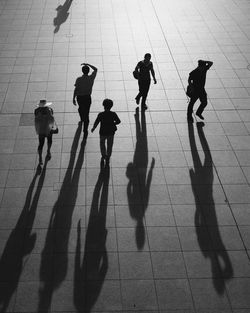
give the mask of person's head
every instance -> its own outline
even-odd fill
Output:
[[[150,53],[146,53],[144,56],[144,60],[147,62],[149,62],[151,58],[151,54]]]
[[[85,76],[86,75],[88,74],[90,69],[89,68],[87,65],[84,65],[82,68],[82,72]]]
[[[110,99],[104,99],[103,104],[105,111],[110,111],[113,105],[113,101]]]

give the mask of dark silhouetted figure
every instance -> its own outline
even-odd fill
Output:
[[[82,76],[77,78],[75,83],[75,87],[73,95],[73,104],[76,105],[76,98],[79,107],[78,110],[81,122],[84,123],[83,131],[84,133],[84,138],[87,138],[88,134],[89,118],[89,114],[90,108],[92,101],[91,97],[94,81],[96,77],[97,72],[97,68],[92,65],[85,63],[81,64],[83,65],[82,70],[83,74]],[[89,75],[88,76],[90,68],[94,71]]]
[[[194,134],[193,123],[188,124],[190,144],[194,167],[195,168],[190,170],[190,176],[192,185],[192,189],[194,194],[196,207],[195,218],[195,224],[198,242],[201,250],[205,258],[210,258],[212,270],[214,286],[219,295],[223,293],[225,289],[225,280],[229,280],[233,275],[233,269],[227,252],[221,238],[218,225],[215,205],[213,197],[213,165],[212,158],[208,144],[203,131],[204,122],[199,122],[197,125],[198,134],[205,157],[204,163],[202,164],[197,148]],[[213,248],[212,245],[216,245]]]
[[[143,249],[145,242],[145,230],[143,221],[146,210],[148,206],[149,197],[150,191],[150,187],[152,179],[152,174],[155,163],[155,159],[153,157],[152,159],[149,171],[148,170],[148,152],[147,133],[146,124],[145,111],[141,111],[141,124],[140,122],[138,109],[137,107],[135,116],[136,128],[136,144],[133,161],[128,164],[126,174],[129,180],[127,187],[127,193],[129,208],[130,213],[131,217],[137,221],[136,230],[136,243],[139,250]]]
[[[202,115],[204,109],[207,105],[207,94],[205,90],[206,76],[208,70],[213,64],[213,62],[209,61],[199,60],[198,63],[198,67],[189,74],[188,82],[192,87],[193,91],[188,105],[187,113],[187,117],[188,121],[193,122],[193,118],[192,115],[193,111],[193,107],[196,101],[199,99],[201,103],[196,112],[196,114],[199,118],[203,120],[204,118]]]
[[[120,124],[120,120],[118,116],[115,112],[111,111],[111,109],[113,105],[113,101],[109,99],[105,99],[103,102],[104,110],[104,112],[99,113],[95,121],[92,130],[91,128],[91,132],[93,132],[100,122],[100,132],[99,130],[100,138],[100,149],[102,157],[102,162],[106,161],[106,164],[109,164],[109,162],[112,152],[114,137],[114,135],[117,129],[116,125]]]
[[[63,5],[59,5],[56,9],[57,13],[57,15],[54,19],[54,27],[55,25],[54,33],[57,33],[59,31],[61,24],[63,24],[67,19],[69,15],[69,13],[68,12],[73,1],[74,0],[66,0],[64,4]]]
[[[94,305],[100,293],[108,268],[108,257],[106,247],[107,230],[106,227],[106,220],[108,201],[108,191],[109,185],[110,169],[108,165],[104,167],[102,166],[93,194],[86,234],[84,254],[81,262],[81,232],[80,221],[79,221],[77,233],[77,243],[75,257],[74,288],[74,301],[77,312],[83,312],[87,313],[91,312]]]
[[[45,100],[40,100],[40,101],[37,108],[36,108],[34,112],[35,118],[35,126],[36,132],[38,136],[39,142],[38,150],[39,158],[39,164],[41,165],[43,164],[42,155],[43,147],[45,142],[45,138],[47,138],[47,158],[51,158],[51,154],[52,138],[52,130],[55,125],[55,121],[52,108],[49,106],[53,103],[49,103]]]
[[[12,230],[2,254],[0,261],[0,312],[5,312],[9,311],[9,304],[17,288],[22,271],[24,267],[24,258],[28,256],[34,248],[36,240],[36,233],[32,233],[32,229],[35,218],[37,208],[40,195],[44,182],[48,158],[46,158],[43,169],[38,165],[34,176],[30,184],[26,197],[24,206],[14,229]],[[38,179],[37,186],[35,193],[33,194],[37,179]]]
[[[78,185],[82,166],[84,159],[84,153],[86,141],[84,139],[81,143],[77,158],[76,155],[82,127],[81,122],[79,124],[72,143],[69,162],[59,193],[58,198],[52,210],[49,224],[46,236],[45,245],[42,252],[41,259],[40,274],[39,303],[38,312],[47,312],[50,310],[50,306],[53,293],[61,284],[65,279],[68,269],[68,251],[69,239],[71,228],[73,212],[76,204],[78,193]],[[52,252],[55,258],[55,270],[53,278],[51,280],[51,256]]]
[[[141,104],[141,108],[143,109],[147,109],[146,101],[148,93],[150,87],[151,79],[150,72],[152,76],[155,84],[157,83],[153,66],[153,63],[149,60],[151,60],[151,55],[150,53],[146,53],[144,57],[144,60],[140,61],[136,66],[134,72],[135,72],[138,79],[139,92],[135,99],[137,104],[141,103],[139,102],[142,97]]]

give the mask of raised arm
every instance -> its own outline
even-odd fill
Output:
[[[213,64],[213,62],[211,61],[204,61],[205,65],[207,69],[208,70]]]
[[[94,72],[95,73],[97,73],[98,69],[94,66],[90,64],[86,63],[82,63],[81,65],[85,65],[90,67]]]

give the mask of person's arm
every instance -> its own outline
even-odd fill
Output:
[[[94,66],[90,64],[86,63],[82,63],[81,65],[85,65],[90,67],[93,71],[93,73],[91,75],[95,77],[97,73],[98,69]]]
[[[203,61],[205,64],[207,71],[213,64],[213,62],[211,61],[207,61],[203,60]]]
[[[117,125],[121,123],[121,121],[116,113],[114,115],[114,123]]]
[[[76,95],[76,89],[75,87],[73,94],[73,104],[76,105],[76,99],[75,101]]]
[[[155,71],[154,73],[153,62],[151,68],[152,69],[150,69],[152,77],[153,77],[154,83],[155,85],[157,82],[157,81],[155,77]]]
[[[100,116],[98,113],[98,115],[91,130],[91,132],[94,132],[95,128],[97,127],[100,121]]]

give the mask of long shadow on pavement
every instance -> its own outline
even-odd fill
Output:
[[[32,233],[32,229],[35,218],[37,208],[39,199],[44,182],[48,158],[46,158],[43,168],[39,165],[38,165],[34,176],[30,184],[26,197],[24,206],[16,224],[8,239],[0,260],[0,308],[1,312],[6,312],[8,309],[10,301],[17,288],[24,264],[24,258],[31,253],[35,245],[36,239],[36,233]],[[33,197],[33,194],[37,179],[38,179],[37,186]]]
[[[107,230],[106,227],[106,219],[108,200],[109,179],[110,175],[110,169],[108,165],[101,167],[97,182],[94,189],[89,218],[86,234],[84,254],[82,264],[81,263],[81,231],[80,222],[79,220],[78,229],[77,242],[75,258],[74,289],[74,300],[75,306],[78,312],[83,312],[87,313],[91,311],[99,296],[108,268],[108,259],[106,247]]]
[[[57,33],[59,31],[61,24],[63,24],[67,19],[69,15],[69,13],[68,12],[73,1],[74,0],[66,0],[64,4],[63,5],[59,5],[56,9],[57,13],[57,15],[54,19],[53,22],[55,27],[54,32],[55,33]]]
[[[140,120],[138,107],[135,114],[136,130],[136,144],[134,153],[133,162],[130,162],[127,166],[126,175],[129,180],[127,187],[127,193],[129,208],[130,213],[131,217],[137,221],[136,230],[136,243],[139,250],[143,249],[145,242],[145,229],[143,220],[148,204],[150,192],[150,187],[152,179],[152,175],[155,162],[154,157],[152,159],[149,171],[148,170],[148,147],[147,132],[145,112],[143,109],[141,112],[141,123]]]
[[[78,194],[78,185],[82,166],[84,159],[84,155],[86,140],[82,141],[76,162],[75,162],[78,145],[81,134],[82,125],[79,124],[74,137],[71,148],[69,164],[68,165],[57,200],[52,210],[44,247],[41,258],[40,275],[40,280],[41,286],[39,292],[39,303],[38,312],[48,312],[50,308],[52,296],[54,292],[61,284],[64,280],[66,276],[68,268],[68,250],[70,231],[71,229],[72,217]],[[51,276],[51,267],[50,265],[52,252],[56,258],[56,265],[53,279]]]
[[[200,248],[204,257],[210,259],[214,286],[218,294],[223,294],[225,290],[225,281],[230,279],[233,275],[233,270],[231,262],[221,237],[218,224],[215,205],[213,197],[213,182],[214,178],[213,173],[213,165],[212,156],[203,130],[204,124],[203,122],[197,122],[197,128],[198,134],[203,151],[205,155],[205,159],[203,165],[202,163],[197,149],[194,132],[193,123],[188,123],[189,138],[194,167],[195,168],[190,170],[190,175],[193,193],[195,198],[196,209],[195,216],[195,224],[197,237]],[[209,227],[207,226],[207,217],[209,217]]]

